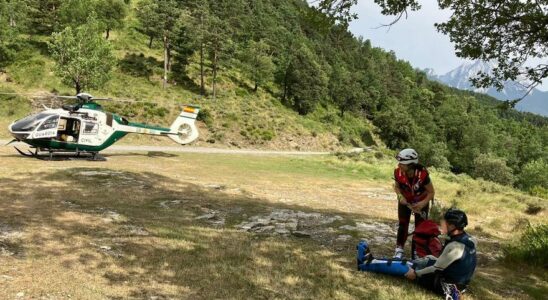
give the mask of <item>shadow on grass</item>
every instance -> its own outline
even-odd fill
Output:
[[[39,40],[31,39],[29,39],[24,42],[26,43],[33,48],[39,51],[41,55],[49,57],[50,53],[47,42]]]
[[[161,62],[152,57],[147,57],[142,53],[138,54],[134,53],[127,53],[124,58],[120,60],[118,64],[123,73],[138,77],[142,77],[148,79],[153,75],[154,68],[159,68],[163,67]]]
[[[105,279],[108,286],[93,286],[98,290],[103,290],[106,297],[115,299],[134,298],[159,298],[226,299],[317,298],[321,299],[344,298],[388,299],[400,298],[423,299],[433,296],[415,288],[405,280],[354,271],[354,246],[357,240],[348,241],[348,247],[341,251],[312,239],[251,234],[235,230],[234,225],[251,216],[270,213],[274,209],[288,209],[310,212],[306,207],[283,205],[256,198],[251,195],[230,193],[219,188],[209,188],[148,172],[138,173],[116,171],[104,168],[70,168],[41,173],[18,174],[17,179],[1,180],[0,191],[5,197],[0,202],[0,218],[3,222],[25,228],[49,228],[47,232],[33,231],[28,243],[19,245],[21,252],[29,251],[35,260],[56,258],[68,269],[78,269]],[[211,210],[224,211],[226,227],[217,228],[197,217]],[[366,214],[347,214],[336,211],[319,211],[328,215],[338,214],[346,220],[375,218]],[[57,242],[57,247],[47,246]]]

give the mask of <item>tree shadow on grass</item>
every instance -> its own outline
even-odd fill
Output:
[[[190,298],[194,299],[229,298],[239,299],[288,298],[363,298],[370,299],[407,297],[421,299],[433,295],[413,288],[411,284],[401,279],[356,272],[353,247],[358,240],[349,240],[347,249],[340,251],[312,239],[254,234],[238,231],[232,226],[255,215],[267,214],[276,209],[283,209],[312,212],[305,207],[274,203],[245,194],[234,194],[217,187],[211,188],[176,180],[150,172],[138,173],[118,171],[102,168],[69,168],[50,172],[19,174],[12,179],[0,181],[0,192],[6,196],[0,202],[0,218],[3,222],[15,224],[32,234],[20,244],[21,252],[29,251],[34,261],[53,259],[78,276],[79,272],[102,278],[107,284],[96,283],[93,289],[101,291],[105,297],[116,299],[133,298]],[[226,226],[216,227],[197,217],[211,210],[223,211]],[[322,214],[343,216],[344,222],[352,223],[354,219],[377,219],[366,214],[350,214],[327,210],[313,210]]]
[[[124,58],[120,60],[118,64],[122,72],[133,76],[142,77],[149,79],[153,74],[155,68],[162,68],[163,66],[161,62],[157,60],[153,57],[147,57],[142,53],[138,54],[134,53],[127,53]]]
[[[48,48],[48,43],[44,41],[32,39],[28,39],[24,42],[33,48],[39,51],[41,55],[49,57],[50,55],[49,46]]]

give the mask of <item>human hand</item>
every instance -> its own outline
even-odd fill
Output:
[[[415,270],[411,268],[409,268],[409,271],[404,275],[407,279],[411,280],[415,280],[417,276]]]
[[[426,206],[427,202],[422,201],[412,204],[412,210],[416,213],[420,213],[421,210]]]
[[[396,194],[398,202],[402,205],[407,205],[405,206],[409,205],[406,200],[404,196],[399,193]]]

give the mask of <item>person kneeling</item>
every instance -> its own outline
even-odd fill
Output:
[[[445,214],[441,224],[441,231],[449,236],[450,240],[446,243],[440,256],[437,258],[430,256],[414,261],[413,266],[404,276],[411,280],[416,280],[418,284],[436,292],[440,294],[452,294],[456,292],[447,290],[450,289],[456,290],[457,294],[465,290],[471,279],[475,270],[477,262],[476,251],[476,240],[465,232],[464,229],[468,223],[466,214],[463,211],[455,209],[450,209]]]

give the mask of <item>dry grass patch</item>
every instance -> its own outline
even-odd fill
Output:
[[[389,227],[396,223],[396,208],[390,197],[390,180],[379,176],[391,168],[390,164],[380,162],[376,165],[340,163],[332,158],[257,157],[189,154],[171,155],[151,155],[147,153],[115,154],[105,163],[75,162],[43,162],[13,156],[11,150],[0,149],[2,164],[0,168],[0,224],[21,233],[10,248],[12,255],[0,257],[0,282],[3,286],[0,297],[11,298],[22,292],[27,298],[124,299],[128,298],[225,299],[310,299],[430,299],[434,296],[401,279],[355,271],[355,244],[366,232],[339,229],[341,225],[356,226],[357,222],[376,222]],[[520,279],[496,260],[488,259],[503,240],[491,233],[493,224],[485,225],[480,271],[471,289],[473,298],[517,296],[524,299],[546,291],[546,275],[533,268],[527,272],[532,279]],[[342,220],[316,227],[328,233],[308,238],[242,232],[234,226],[254,216],[268,215],[275,210],[299,211],[327,216],[341,216]],[[441,177],[434,177],[439,193],[462,187],[459,183],[452,183]],[[393,244],[380,241],[373,249],[377,255],[390,254]],[[224,221],[216,224],[203,216],[215,211]],[[470,211],[474,223],[490,213],[486,211]],[[479,193],[478,207],[492,193],[487,191]],[[333,242],[341,234],[350,234],[351,239]],[[542,212],[532,218],[542,218]],[[501,211],[512,211],[510,206]]]

